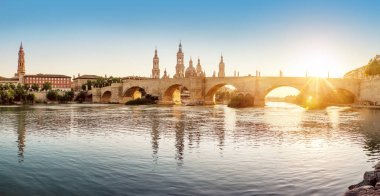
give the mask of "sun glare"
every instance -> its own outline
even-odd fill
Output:
[[[333,48],[335,47],[328,45],[330,44],[325,44],[321,42],[307,44],[306,43],[307,47],[301,47],[298,51],[297,55],[295,58],[294,64],[296,69],[307,73],[308,76],[313,77],[340,77],[344,72],[342,65],[341,58],[340,54]]]

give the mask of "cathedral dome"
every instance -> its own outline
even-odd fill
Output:
[[[192,59],[190,59],[189,66],[186,70],[185,73],[185,77],[187,78],[192,77],[196,77],[197,75],[196,70],[193,66],[193,62]]]

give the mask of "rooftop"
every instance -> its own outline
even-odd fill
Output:
[[[101,76],[93,75],[84,75],[77,77],[73,78],[73,80],[80,79],[94,79],[103,78]]]
[[[33,75],[26,75],[23,77],[47,77],[62,78],[71,78],[70,76],[55,74],[37,74]]]

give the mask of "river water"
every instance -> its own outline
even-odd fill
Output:
[[[330,107],[324,110],[314,111],[307,111],[297,106],[283,103],[270,103],[264,108],[234,109],[221,105],[206,107],[172,106],[134,106],[108,105],[38,105],[26,107],[0,107],[0,195],[192,195],[341,195],[349,185],[360,181],[365,170],[369,170],[380,159],[380,111],[372,110],[358,110],[345,107]]]

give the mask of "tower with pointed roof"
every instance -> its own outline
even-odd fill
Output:
[[[177,53],[177,57],[176,72],[174,76],[174,78],[184,78],[185,67],[184,64],[184,53],[182,51],[182,45],[180,41],[179,48],[179,49]]]
[[[186,69],[185,76],[186,78],[190,78],[195,77],[197,76],[196,71],[197,70],[193,67],[193,63],[192,58],[190,58],[189,65],[190,66]]]
[[[162,79],[168,79],[169,78],[169,74],[168,76],[167,72],[165,67],[163,78],[162,76]]]
[[[225,65],[223,59],[223,55],[221,55],[221,59],[219,64],[219,68],[218,77],[225,77]]]
[[[161,78],[160,77],[159,61],[159,58],[157,52],[157,47],[155,50],[155,54],[153,58],[153,63],[152,74],[152,78],[157,79]]]
[[[199,57],[198,56],[198,61],[197,65],[196,70],[197,77],[203,77],[202,67],[200,61]]]
[[[23,78],[25,74],[25,55],[22,42],[21,43],[18,55],[18,66],[17,73],[14,75],[19,78],[19,82],[21,83],[23,82]]]

